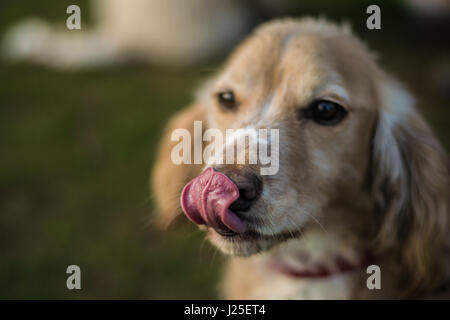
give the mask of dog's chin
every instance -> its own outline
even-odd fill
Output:
[[[268,250],[280,243],[290,239],[299,237],[301,232],[299,231],[291,231],[281,232],[275,235],[266,235],[262,234],[257,231],[248,231],[242,234],[237,234],[233,232],[227,233],[217,231],[211,228],[208,228],[208,239],[225,254],[237,256],[248,256]]]

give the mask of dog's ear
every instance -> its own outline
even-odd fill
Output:
[[[381,105],[373,143],[373,191],[377,206],[383,216],[377,237],[380,248],[394,250],[408,271],[407,280],[410,292],[419,292],[435,286],[437,282],[442,281],[443,271],[438,269],[444,264],[439,259],[443,257],[443,251],[449,229],[449,180],[448,159],[443,149],[429,127],[413,105],[413,98],[398,84],[390,80],[380,88]]]
[[[151,187],[155,206],[157,211],[156,220],[156,225],[165,228],[182,212],[180,205],[180,194],[185,184],[199,174],[202,168],[202,164],[175,164],[171,157],[173,148],[180,141],[172,141],[172,135],[175,130],[180,129],[190,134],[190,155],[194,156],[194,141],[196,138],[194,135],[194,121],[202,121],[202,132],[195,132],[202,135],[205,129],[205,111],[200,103],[194,103],[174,116],[166,127],[165,132],[161,140],[155,164],[151,176]]]

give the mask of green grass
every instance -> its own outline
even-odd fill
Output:
[[[203,253],[198,252],[202,236],[191,229],[187,232],[161,233],[150,226],[151,200],[149,196],[148,178],[156,144],[163,126],[171,114],[189,101],[191,89],[203,77],[195,73],[174,73],[151,70],[138,66],[122,69],[66,74],[57,73],[33,67],[20,66],[5,66],[0,76],[2,92],[0,96],[0,152],[1,156],[0,177],[1,218],[0,223],[0,298],[206,298],[215,296],[215,289],[211,284],[217,281],[217,264],[211,263],[213,249],[206,247]],[[83,289],[79,293],[65,289],[65,268],[71,264],[79,264],[83,273]]]
[[[168,118],[192,99],[191,93],[205,76],[203,71],[166,71],[140,65],[71,73],[60,73],[28,65],[14,65],[0,65],[0,298],[202,298],[216,298],[220,255],[213,259],[216,250],[208,245],[202,246],[203,236],[192,226],[185,226],[186,230],[163,232],[151,226],[152,205],[148,182],[156,145]],[[0,2],[0,35],[10,25],[27,17],[38,16],[60,25],[64,23],[66,6],[75,2],[45,0],[38,3],[34,1]],[[66,267],[71,264],[80,265],[82,272],[82,291],[66,290]],[[91,13],[86,1],[76,1],[82,8],[83,27],[87,27]]]

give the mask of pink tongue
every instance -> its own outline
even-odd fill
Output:
[[[225,175],[210,168],[208,168],[199,176],[189,182],[184,188],[181,197],[181,206],[187,217],[196,224],[205,224],[214,228],[225,231],[229,229],[238,233],[242,233],[246,231],[246,224],[238,218],[237,215],[228,209],[231,204],[239,198],[239,191],[236,185]]]

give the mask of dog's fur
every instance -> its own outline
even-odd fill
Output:
[[[170,133],[177,128],[185,128],[193,132],[193,120],[204,120],[203,128],[280,128],[280,170],[275,176],[264,176],[264,192],[248,213],[262,221],[255,229],[262,236],[251,239],[228,240],[208,228],[208,235],[211,241],[223,251],[231,255],[223,285],[223,295],[227,298],[318,298],[417,298],[445,296],[449,287],[448,243],[449,235],[449,174],[446,154],[429,127],[414,107],[413,98],[405,89],[378,67],[373,56],[346,26],[337,26],[324,20],[304,19],[284,19],[263,24],[236,50],[219,74],[206,84],[193,104],[174,117],[161,144],[152,180],[161,225],[166,225],[180,213],[179,194],[184,184],[199,174],[205,167],[200,165],[174,165],[169,156],[174,143],[170,139]],[[336,254],[350,261],[359,261],[365,252],[371,252],[381,269],[382,290],[369,290],[366,285],[367,274],[365,268],[318,279],[304,279],[292,278],[269,267],[272,261],[303,266],[319,264],[332,267]],[[327,98],[342,104],[349,113],[343,121],[333,126],[323,126],[298,117],[298,111],[317,98]],[[224,112],[217,106],[216,93],[224,88],[233,90],[240,105],[236,112]]]

